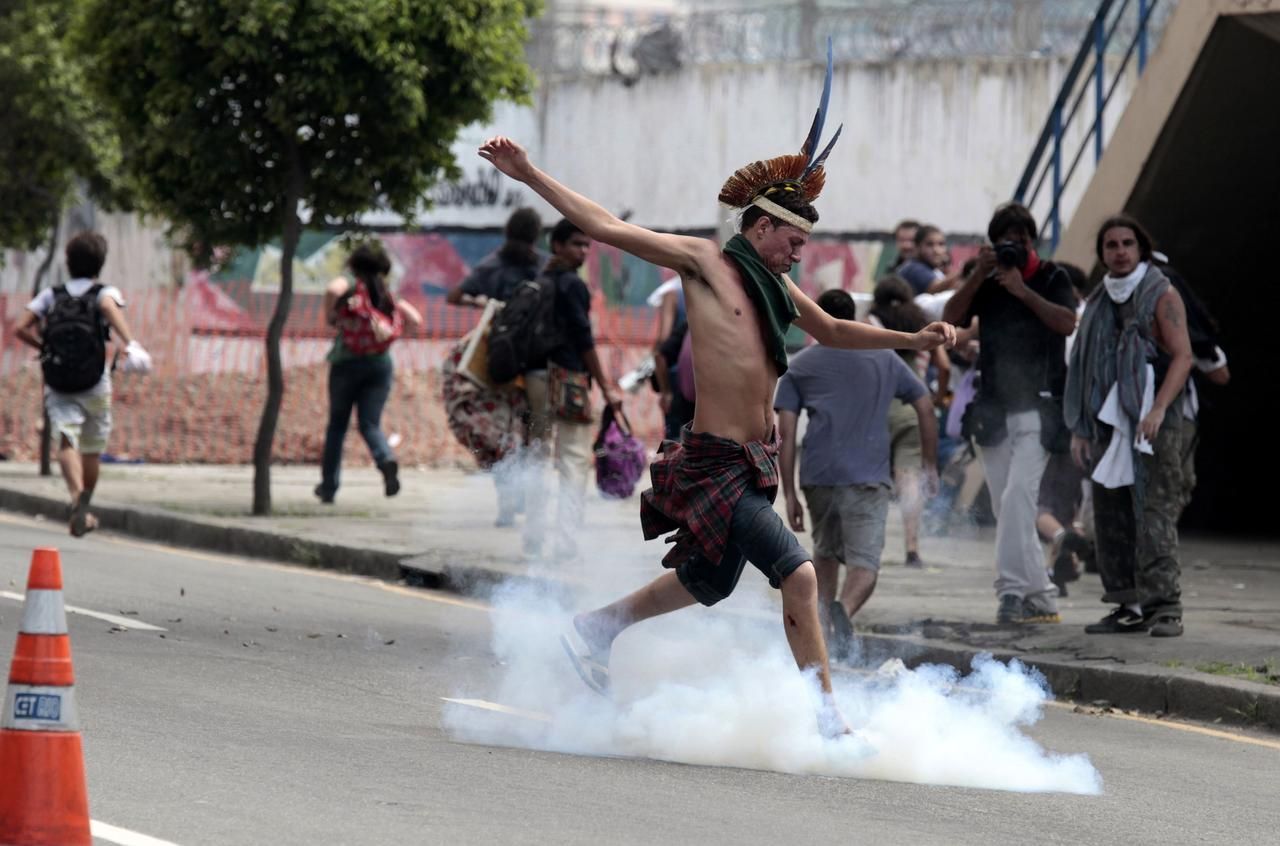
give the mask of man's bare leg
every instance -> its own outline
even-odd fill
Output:
[[[850,729],[836,707],[833,696],[826,644],[822,632],[818,608],[818,580],[813,562],[805,562],[783,580],[781,587],[784,631],[798,667],[802,670],[815,669],[824,697],[823,709],[819,715],[819,727],[824,735],[831,736],[850,733]]]
[[[817,585],[819,612],[820,619],[825,631],[830,631],[829,609],[836,597],[838,584],[839,564],[837,560],[815,555],[813,563],[817,580]]]
[[[904,537],[905,557],[908,564],[912,565],[919,560],[919,527],[924,504],[921,488],[920,472],[914,468],[897,468],[894,473],[900,511],[902,516]]]
[[[98,453],[82,455],[82,492],[87,500],[95,490],[98,482],[100,466],[100,457]]]
[[[70,495],[71,505],[69,528],[72,535],[79,537],[96,528],[97,520],[87,512],[89,501],[98,478],[99,458],[97,454],[81,456],[64,435],[58,455],[62,473]]]
[[[668,571],[648,584],[629,595],[603,608],[577,615],[574,619],[575,627],[594,653],[607,655],[612,643],[621,632],[635,623],[690,606],[695,603],[695,599],[680,582],[675,571]]]
[[[61,439],[58,456],[61,471],[69,492],[71,501],[74,506],[84,488],[84,478],[83,467],[80,455],[64,434]]]
[[[1053,514],[1043,511],[1037,515],[1036,522],[1036,528],[1041,540],[1048,543],[1053,542],[1062,530],[1066,529],[1056,518]]]
[[[849,616],[853,617],[867,601],[872,594],[877,583],[878,575],[876,571],[864,567],[850,566],[847,570],[845,580],[840,592],[840,601]]]

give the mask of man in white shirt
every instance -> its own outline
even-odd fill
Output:
[[[16,337],[40,351],[45,381],[45,405],[52,432],[58,436],[58,459],[71,498],[70,533],[78,538],[98,526],[88,507],[99,476],[99,459],[111,430],[111,364],[106,352],[110,327],[125,345],[123,371],[150,372],[151,357],[134,338],[123,315],[124,297],[118,288],[96,282],[107,255],[107,242],[99,233],[81,232],[68,241],[65,252],[70,282],[38,293],[15,329]]]

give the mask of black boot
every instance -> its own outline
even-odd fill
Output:
[[[395,496],[400,491],[400,483],[398,479],[398,463],[393,459],[378,465],[378,469],[382,473],[384,480],[384,490],[387,497]]]

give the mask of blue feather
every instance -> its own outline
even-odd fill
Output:
[[[833,73],[833,63],[832,40],[829,36],[827,42],[827,65],[822,96],[812,125],[801,151],[801,155],[806,156],[808,160],[805,170],[806,174],[814,169],[814,158],[824,125],[830,97]],[[827,153],[831,149],[828,145]]]
[[[807,176],[811,173],[822,167],[839,137],[843,128],[842,123],[821,154],[807,166],[803,176]]]

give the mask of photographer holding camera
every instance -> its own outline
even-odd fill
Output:
[[[943,320],[965,327],[976,317],[979,321],[979,385],[977,397],[965,412],[963,434],[977,443],[997,521],[996,547],[998,623],[1060,623],[1055,591],[1046,570],[1036,528],[1038,491],[1050,452],[1067,452],[1071,441],[1061,412],[1065,375],[1065,338],[1076,329],[1075,299],[1067,273],[1052,263],[1040,259],[1036,252],[1037,222],[1021,204],[1008,203],[997,208],[987,229],[993,246],[983,246],[974,269],[944,308]]]

